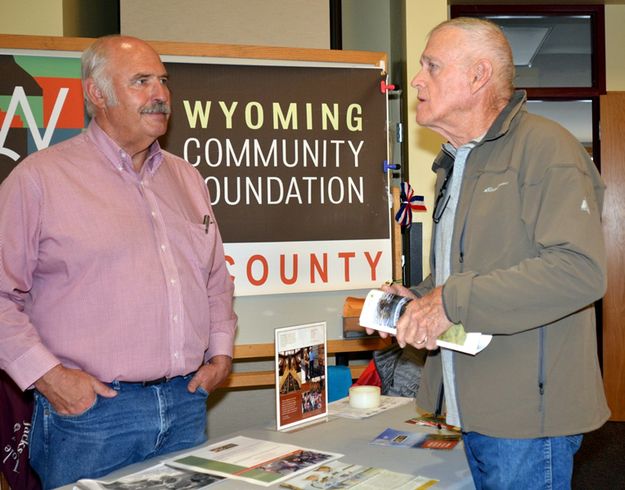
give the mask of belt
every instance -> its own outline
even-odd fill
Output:
[[[183,378],[187,377],[191,378],[195,373],[195,371],[192,372],[185,375],[181,375],[170,377],[163,377],[152,380],[146,381],[138,381],[134,382],[130,381],[119,381],[117,382],[123,385],[135,385],[139,386],[144,387],[156,386],[168,383],[168,382],[179,378]]]
[[[148,381],[140,381],[136,382],[122,381],[118,382],[121,384],[132,385],[139,385],[143,387],[147,387],[160,385],[166,383],[173,378],[162,377],[160,378]]]

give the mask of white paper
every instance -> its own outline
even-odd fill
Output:
[[[439,481],[438,480],[390,471],[385,469],[345,463],[337,460],[305,473],[301,476],[290,479],[280,486],[294,490],[315,490],[319,489],[330,490],[338,489],[347,490],[416,490],[429,488]]]
[[[297,446],[267,441],[240,436],[236,436],[221,442],[197,449],[170,459],[165,462],[171,466],[243,480],[257,485],[268,486],[280,482],[332,460],[340,458],[342,454],[303,448]]]
[[[223,481],[222,477],[217,476],[195,471],[189,471],[170,467],[161,463],[154,466],[118,479],[109,481],[89,479],[80,479],[73,487],[74,490],[113,490],[171,488],[180,488],[198,490],[207,489],[210,485]]]

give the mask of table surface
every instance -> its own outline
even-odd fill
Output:
[[[414,403],[412,402],[364,419],[357,420],[331,416],[327,419],[309,426],[297,428],[289,432],[280,432],[270,426],[247,429],[222,437],[209,440],[206,444],[212,444],[239,435],[253,438],[290,444],[313,449],[324,450],[344,454],[340,461],[348,463],[384,468],[393,471],[423,476],[440,480],[434,488],[449,489],[474,489],[462,442],[451,450],[438,450],[414,448],[387,447],[368,444],[386,428],[412,432],[417,431],[425,433],[433,431],[430,429],[406,423],[407,420],[417,415]],[[154,465],[165,459],[170,459],[172,454],[121,469],[101,479],[109,480],[115,479]],[[215,486],[215,490],[238,489],[258,489],[263,487],[238,480],[228,479]],[[72,490],[73,485],[65,485],[62,489]],[[280,488],[278,483],[267,488]]]

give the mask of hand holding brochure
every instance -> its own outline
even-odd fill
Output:
[[[397,322],[412,299],[379,290],[371,290],[367,295],[360,316],[360,326],[385,332],[395,335]],[[438,346],[473,355],[477,354],[490,343],[492,336],[474,332],[467,333],[462,324],[454,324],[436,340]]]

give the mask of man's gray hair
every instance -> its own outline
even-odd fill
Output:
[[[495,89],[497,93],[497,98],[510,99],[514,91],[514,85],[515,71],[511,47],[501,28],[496,24],[486,19],[467,17],[458,17],[443,22],[435,27],[429,35],[445,27],[453,27],[461,29],[469,34],[473,42],[467,48],[474,59],[486,56],[493,64],[493,74],[495,81]]]
[[[81,76],[83,84],[83,95],[87,111],[90,116],[94,116],[95,108],[88,97],[85,88],[85,82],[88,78],[92,78],[100,91],[101,91],[109,105],[117,105],[117,98],[113,86],[111,77],[107,69],[109,52],[109,48],[106,41],[120,35],[110,35],[99,38],[84,51],[81,57]]]

